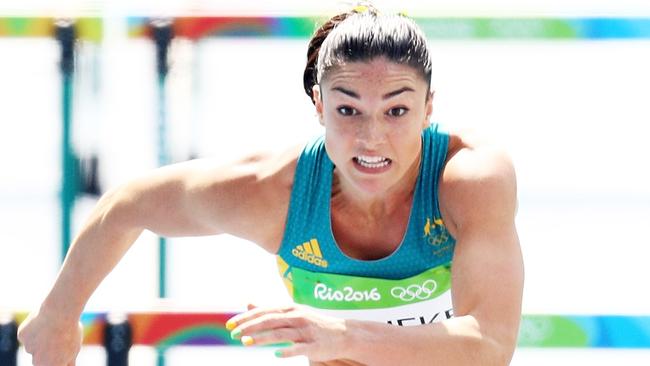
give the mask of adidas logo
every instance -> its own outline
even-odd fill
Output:
[[[293,249],[291,253],[296,257],[302,260],[307,262],[324,268],[328,268],[328,262],[323,258],[318,241],[316,239],[312,239],[309,241],[297,246]]]

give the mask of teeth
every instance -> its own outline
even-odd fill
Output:
[[[370,164],[362,161],[358,161],[360,165],[361,165],[368,168],[381,168],[387,166],[389,162],[387,161],[381,162],[383,163],[374,164]]]
[[[383,157],[373,156],[375,157],[367,156],[358,156],[357,158],[356,156],[356,161],[362,166],[366,167],[367,168],[381,168],[386,166],[390,163],[390,159]]]
[[[388,160],[387,158],[379,156],[358,156],[357,158],[359,161],[363,161],[370,164],[379,163]]]

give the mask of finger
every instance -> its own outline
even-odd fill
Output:
[[[277,344],[281,344],[303,342],[302,335],[299,330],[291,328],[280,328],[269,331],[265,331],[242,337],[242,343],[246,346],[256,345],[257,346]]]
[[[243,313],[236,315],[228,320],[225,327],[229,330],[233,330],[239,325],[247,322],[251,320],[267,314],[274,313],[285,313],[291,311],[296,308],[292,306],[281,308],[261,308],[257,307],[253,309]]]
[[[307,343],[296,343],[290,346],[276,350],[275,355],[280,358],[293,357],[302,355],[307,356],[311,346]]]
[[[28,318],[20,324],[17,330],[17,338],[20,343],[25,344],[28,337],[29,337],[27,327],[29,324],[29,318]]]
[[[252,336],[259,333],[273,331],[282,328],[289,328],[299,330],[307,326],[307,321],[304,317],[288,315],[285,313],[268,313],[251,320],[241,323],[231,332],[231,337],[236,338],[247,336]]]
[[[76,363],[73,359],[73,361],[67,364],[66,366],[75,366]]]
[[[239,324],[249,319],[255,318],[262,310],[249,304],[247,307],[248,309],[247,311],[236,315],[230,318],[226,323],[226,327],[228,330],[232,330]]]

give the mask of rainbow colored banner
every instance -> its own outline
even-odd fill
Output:
[[[650,348],[650,316],[614,315],[523,315],[519,335],[518,347],[529,348],[606,348],[645,349]],[[241,341],[230,339],[230,333],[226,328],[224,323],[236,313],[146,312],[128,314],[126,318],[133,331],[133,344],[151,346],[164,349],[177,345],[212,345],[241,346]],[[101,345],[107,318],[107,313],[84,313],[81,318],[84,328],[84,345]],[[24,320],[26,313],[15,315],[18,323]]]
[[[208,346],[213,345],[241,345],[240,341],[231,339],[230,331],[226,329],[225,324],[236,313],[195,313],[154,312],[150,313],[132,313],[127,316],[127,320],[133,331],[133,343],[139,345],[147,345],[163,349],[178,345]],[[84,313],[80,319],[84,326],[84,344],[102,344],[104,327],[107,320],[107,313]]]
[[[600,315],[525,315],[522,319],[519,336],[519,347],[568,347],[591,348],[650,348],[650,316]]]
[[[175,36],[183,37],[195,40],[205,37],[248,37],[263,38],[267,37],[290,38],[308,38],[316,28],[316,24],[322,24],[326,18],[310,17],[181,17],[172,19]],[[152,19],[144,17],[131,17],[127,19],[128,33],[131,37],[151,36],[148,25]]]
[[[47,17],[0,17],[0,37],[54,37],[54,28],[57,18]],[[103,35],[103,26],[101,18],[93,17],[74,18],[78,38],[89,41],[96,42],[101,42]]]
[[[505,18],[489,19],[485,18],[453,19],[414,18],[426,33],[428,38],[441,39],[575,39],[587,40],[650,38],[650,18],[573,18],[562,19],[540,18]]]
[[[443,39],[460,40],[464,39],[493,40],[522,39],[559,40],[650,39],[650,18],[434,18],[414,17],[413,19],[420,25],[429,39]],[[178,36],[196,40],[205,37],[252,37],[305,38],[310,37],[318,25],[324,23],[327,18],[321,17],[182,17],[173,19],[174,32]],[[128,22],[129,35],[133,37],[139,37],[148,35],[149,18],[141,17],[129,17]]]
[[[465,18],[446,18],[414,17],[413,19],[420,25],[429,39],[438,39],[461,40],[465,39],[486,40],[529,39],[552,40],[617,40],[650,39],[650,18]],[[309,38],[318,25],[326,21],[326,17],[179,17],[172,19],[175,35],[195,40],[205,37]],[[56,18],[46,17],[0,17],[0,37],[48,37],[53,35],[53,29]],[[103,33],[102,20],[98,17],[75,18],[79,38],[96,42],[102,41]],[[148,25],[152,19],[145,17],[127,17],[128,32],[131,37],[149,36]]]

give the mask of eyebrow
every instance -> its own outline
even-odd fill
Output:
[[[414,88],[408,87],[403,87],[401,88],[390,92],[382,96],[382,99],[385,100],[391,98],[400,94],[404,92],[415,92]],[[361,99],[358,93],[355,92],[351,90],[346,89],[342,87],[334,87],[330,90],[334,91],[338,91],[353,98],[357,99]]]

